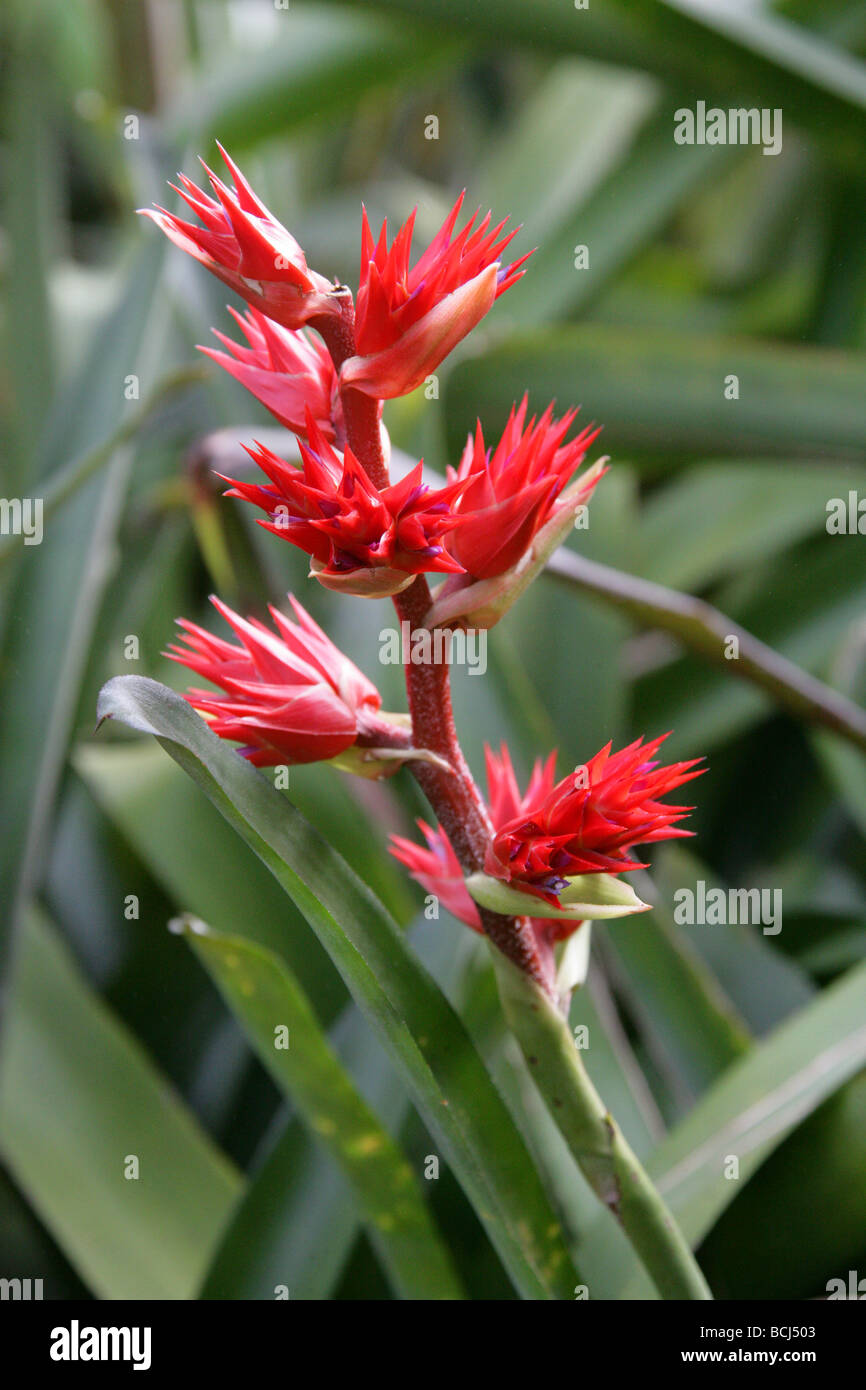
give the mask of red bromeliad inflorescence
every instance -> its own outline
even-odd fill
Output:
[[[389,244],[386,224],[376,239],[362,209],[359,294],[310,270],[302,248],[261,202],[235,164],[223,153],[233,188],[205,167],[214,197],[181,175],[177,191],[198,218],[198,225],[159,208],[146,213],[175,242],[248,302],[245,315],[232,311],[246,343],[216,334],[226,351],[202,349],[244,385],[297,439],[299,462],[290,462],[257,442],[247,450],[267,481],[230,480],[230,493],[262,509],[261,525],[307,552],[313,576],[328,588],[370,598],[392,596],[398,615],[430,627],[493,626],[571,529],[604,472],[605,459],[578,473],[599,432],[592,425],[568,439],[577,411],[554,416],[554,404],[530,419],[527,397],[514,406],[495,448],[488,447],[480,420],[444,486],[425,486],[420,461],[395,483],[388,475],[390,444],[381,421],[382,402],[418,388],[521,275],[528,256],[502,263],[515,231],[476,213],[458,231],[462,193],[428,247],[412,265],[413,212]],[[181,619],[182,641],[166,653],[217,688],[189,690],[187,697],[218,735],[240,744],[244,756],[259,766],[329,759],[366,775],[385,775],[406,761],[438,814],[435,829],[420,821],[427,847],[394,836],[393,851],[422,885],[471,928],[483,932],[555,996],[550,967],[554,945],[581,925],[571,917],[539,916],[540,904],[555,909],[568,882],[589,874],[615,876],[643,866],[630,855],[635,846],[688,834],[679,824],[690,808],[659,800],[700,773],[695,760],[663,766],[654,758],[663,739],[636,742],[614,754],[609,745],[557,785],[553,757],[537,762],[521,795],[508,750],[487,751],[488,805],[484,804],[464,760],[454,729],[447,674],[422,665],[405,665],[412,717],[383,714],[378,691],[292,598],[295,621],[271,608],[275,630],[213,601],[239,641],[231,642]],[[505,885],[526,903],[525,916],[510,918],[475,903],[465,884],[478,875]],[[431,596],[426,574],[443,581]]]
[[[307,414],[311,415],[319,431],[330,444],[345,445],[345,432],[338,378],[331,356],[321,339],[304,330],[287,330],[254,308],[242,315],[230,307],[231,313],[247,339],[247,345],[241,344],[214,330],[215,335],[229,352],[202,346],[200,350],[221,366],[252,393],[289,431],[306,438]]]
[[[330,446],[309,413],[305,430],[307,443],[299,439],[302,469],[288,463],[260,444],[247,451],[271,481],[265,486],[235,480],[228,494],[253,503],[269,515],[260,524],[304,550],[312,558],[312,573],[324,586],[366,596],[391,595],[408,586],[419,572],[454,573],[462,568],[448,553],[443,539],[458,523],[452,503],[465,485],[458,482],[434,491],[422,484],[422,461],[400,482],[380,490],[376,488],[348,446],[341,458]]]
[[[436,896],[453,915],[478,932],[484,932],[479,909],[467,890],[461,867],[447,837],[440,827],[432,828],[422,818],[417,823],[426,841],[426,848],[398,835],[391,836],[391,851],[425,889]],[[516,818],[524,817],[553,789],[555,752],[544,763],[537,759],[525,793],[521,794],[508,749],[503,742],[499,754],[485,746],[489,815],[495,833]],[[578,928],[580,922],[532,919],[533,932],[545,943],[566,938]]]
[[[486,448],[481,422],[477,422],[474,436],[470,435],[458,468],[447,470],[449,481],[463,481],[466,485],[455,504],[460,523],[450,547],[468,575],[482,580],[496,577],[517,564],[535,536],[556,511],[558,499],[601,431],[591,426],[566,443],[565,438],[578,412],[572,409],[556,421],[552,402],[540,417],[526,421],[529,400],[525,395],[519,406],[514,405],[496,449]],[[573,500],[573,505],[586,503],[600,475],[595,475]]]
[[[584,765],[524,803],[506,823],[498,825],[488,853],[487,872],[554,904],[572,876],[601,873],[617,874],[649,866],[628,856],[634,846],[692,834],[677,824],[694,808],[663,803],[658,799],[704,772],[697,768],[698,759],[663,766],[653,758],[667,734],[645,744],[641,738],[614,754],[610,743]]]
[[[236,643],[214,635],[184,619],[178,620],[182,638],[164,653],[219,688],[224,693],[192,688],[186,696],[220,736],[243,744],[241,751],[255,766],[301,763],[332,759],[351,747],[362,734],[378,727],[381,698],[376,688],[350,660],[337,649],[295,598],[289,595],[295,617],[294,623],[274,607],[269,608],[276,632],[254,618],[247,621],[215,597],[210,600],[240,641]]]

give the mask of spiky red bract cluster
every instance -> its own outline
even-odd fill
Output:
[[[249,309],[243,316],[230,306],[229,310],[246,338],[246,344],[238,343],[216,330],[214,334],[228,351],[224,352],[208,347],[201,347],[201,351],[222,367],[256,397],[286,428],[299,435],[306,433],[306,414],[308,410],[329,443],[344,439],[344,431],[338,379],[330,354],[321,339],[305,330],[288,330],[255,309]]]
[[[382,593],[404,585],[421,572],[459,573],[461,567],[447,551],[442,538],[459,523],[451,505],[465,484],[458,483],[434,490],[423,485],[421,461],[398,483],[378,490],[348,447],[341,458],[330,446],[310,414],[306,423],[307,443],[299,440],[302,468],[295,467],[260,444],[248,451],[270,480],[270,486],[233,480],[228,495],[242,498],[265,510],[269,518],[260,524],[302,548],[314,560],[316,577],[339,584],[353,575],[376,583],[376,572],[382,572]]]
[[[237,166],[220,146],[220,151],[234,181],[234,188],[229,187],[201,161],[215,195],[211,197],[184,175],[179,175],[179,185],[172,185],[200,220],[200,227],[162,208],[139,210],[157,224],[175,245],[187,252],[249,302],[288,328],[297,328],[315,316],[339,314],[332,284],[308,267],[302,248],[292,235],[265,207]]]
[[[342,366],[341,379],[348,385],[380,398],[399,396],[418,387],[490,309],[497,298],[520,278],[527,255],[503,267],[500,257],[517,231],[503,232],[507,219],[492,227],[489,213],[478,223],[478,212],[455,235],[455,228],[464,198],[462,192],[438,233],[413,267],[409,265],[416,212],[403,223],[389,248],[385,221],[377,241],[373,236],[365,210],[362,214],[362,245],[359,285],[355,315],[355,355]]]
[[[501,268],[501,254],[516,235],[516,228],[504,234],[507,218],[491,229],[490,212],[476,225],[480,212],[475,213],[456,236],[454,231],[466,193],[461,193],[437,234],[413,266],[409,266],[416,213],[412,211],[388,247],[386,220],[377,239],[373,237],[365,207],[362,211],[362,241],[359,284],[356,307],[356,347],[359,355],[371,355],[391,346],[444,299],[488,269],[496,265],[494,300],[518,280],[527,257]]]
[[[558,498],[584,459],[601,430],[590,426],[566,443],[565,438],[578,412],[569,409],[560,419],[554,419],[552,402],[538,419],[533,415],[527,423],[528,398],[525,394],[519,406],[514,405],[495,450],[486,447],[480,420],[474,435],[469,437],[458,469],[447,468],[448,480],[468,483],[455,505],[462,524],[455,533],[452,552],[470,576],[481,579],[494,577],[513,567],[554,512]],[[587,500],[598,479],[594,477],[579,500]]]
[[[300,604],[290,595],[295,622],[273,607],[269,608],[276,632],[255,619],[244,619],[216,597],[210,600],[239,639],[237,643],[215,636],[192,622],[180,618],[181,639],[164,654],[220,688],[223,694],[194,687],[185,695],[220,737],[242,744],[241,753],[258,767],[331,759],[348,749],[367,728],[381,705],[380,693],[347,657],[339,651]]]
[[[478,932],[483,931],[478,908],[468,892],[460,865],[448,839],[440,827],[433,828],[420,818],[417,823],[426,841],[426,848],[400,836],[391,836],[391,852],[428,892],[436,895],[444,907],[460,920]],[[503,743],[498,756],[490,747],[485,747],[489,814],[494,830],[525,814],[554,788],[554,752],[544,762],[536,760],[525,792],[521,794],[508,749]],[[533,929],[539,939],[548,942],[566,938],[579,928],[580,922],[532,919]]]
[[[569,877],[603,872],[616,874],[648,866],[628,857],[634,846],[691,834],[677,824],[694,808],[663,803],[658,799],[704,772],[696,767],[701,758],[662,766],[654,757],[667,734],[645,744],[641,737],[617,753],[612,753],[610,743],[581,768],[566,777],[531,804],[524,804],[516,815],[497,829],[488,856],[486,871],[555,905]]]

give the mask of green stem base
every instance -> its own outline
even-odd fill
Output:
[[[497,950],[492,952],[505,1017],[519,1043],[534,1080],[573,1155],[599,1199],[616,1217],[664,1300],[709,1300],[713,1296],[676,1222],[595,1089],[587,1073],[567,1023],[541,989]]]

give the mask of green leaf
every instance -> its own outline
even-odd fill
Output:
[[[217,137],[229,150],[315,122],[332,121],[341,113],[353,111],[368,92],[409,83],[420,68],[426,77],[435,66],[460,51],[459,39],[441,34],[432,39],[426,30],[376,17],[344,14],[338,18],[294,10],[291,15],[279,15],[287,30],[280,39],[240,63],[234,53],[205,76],[189,83],[165,118],[173,139],[178,144],[200,144]]]
[[[44,524],[94,476],[109,465],[121,446],[130,442],[144,429],[158,409],[168,403],[174,395],[204,379],[200,365],[179,368],[166,374],[156,385],[146,400],[120,424],[108,438],[94,448],[89,449],[81,456],[63,464],[40,482],[42,501],[42,520]],[[0,564],[6,563],[26,544],[23,532],[11,532],[0,537]]]
[[[14,1269],[18,1278],[42,1279],[44,1296],[54,1299],[87,1299],[88,1290],[38,1217],[15,1186],[5,1170],[0,1167],[0,1227],[2,1231],[3,1263],[7,1269]]]
[[[728,1200],[732,1188],[716,1158],[730,1152],[739,1155],[741,1178],[755,1170],[780,1139],[866,1063],[866,967],[858,967],[825,991],[731,1069],[654,1154],[650,1166],[693,1238],[699,1238]]]
[[[622,154],[654,104],[655,84],[639,73],[603,67],[580,60],[564,59],[554,65],[524,103],[516,107],[514,117],[502,132],[479,172],[480,185],[472,195],[487,207],[500,208],[520,223],[529,244],[542,241],[580,204]],[[550,179],[550,167],[557,168],[557,179]],[[546,152],[546,161],[538,158],[539,150]]]
[[[77,749],[73,763],[94,796],[177,905],[201,917],[212,914],[221,935],[231,934],[237,921],[247,920],[247,929],[266,950],[276,952],[300,981],[325,1022],[332,1019],[344,993],[341,981],[302,918],[269,872],[184,774],[155,744],[122,742],[105,747],[86,745]],[[295,1122],[289,1125],[240,1202],[203,1292],[211,1298],[271,1297],[276,1284],[286,1284],[295,1298],[328,1298],[358,1228],[357,1205],[343,1177],[324,1149]],[[353,1010],[354,1019],[341,1018],[336,1036],[352,1040],[339,1048],[348,1071],[365,1082],[361,1089],[387,1124],[403,1117],[408,1101],[365,1024]],[[330,769],[315,768],[321,782],[338,782]],[[247,908],[250,901],[257,903],[252,920]],[[296,794],[298,780],[293,769],[292,792]],[[305,788],[309,802],[316,787]]]
[[[687,1106],[735,1060],[748,1050],[750,1039],[747,1029],[718,982],[677,927],[654,909],[639,921],[616,923],[604,937],[605,945],[615,965],[615,977],[657,1065],[664,1072],[682,1106]]]
[[[332,1295],[359,1231],[358,1206],[342,1173],[325,1148],[297,1118],[281,1119],[278,1133],[269,1140],[267,1151],[238,1203],[200,1294],[203,1298],[273,1298],[276,1284],[288,1285],[297,1299],[326,1299]],[[380,1044],[355,1005],[349,1004],[329,1034],[332,1044],[361,1093],[393,1134],[404,1128],[411,1104]],[[468,964],[464,952],[454,951],[451,937],[440,922],[420,920],[411,933],[414,948],[440,981],[462,990]],[[173,773],[181,774],[163,759]]]
[[[437,1137],[520,1293],[531,1298],[567,1297],[575,1279],[560,1228],[514,1123],[453,1010],[374,897],[323,840],[259,773],[218,739],[180,695],[138,676],[110,680],[100,696],[99,716],[117,718],[162,740],[164,747],[201,786],[295,900],[322,941],[368,1020],[382,1039],[433,1133]]]
[[[866,76],[863,64],[824,39],[753,6],[712,5],[703,0],[617,0],[579,10],[558,0],[535,0],[530,7],[521,0],[485,0],[469,6],[462,0],[438,0],[435,25],[476,35],[501,45],[505,40],[562,52],[575,52],[623,66],[639,68],[688,85],[695,96],[711,100],[714,90],[726,107],[733,91],[743,106],[783,107],[785,116],[833,142],[838,153],[856,160],[866,126]],[[429,18],[429,0],[378,0],[378,8]]]
[[[0,1152],[19,1186],[96,1296],[107,1299],[184,1299],[193,1297],[242,1182],[232,1164],[218,1151],[133,1038],[84,979],[48,921],[35,911],[28,914],[16,956],[0,1072]],[[124,1176],[131,1155],[138,1159],[138,1180]]]
[[[573,327],[521,333],[480,357],[461,361],[443,385],[451,452],[457,458],[466,430],[478,414],[491,434],[504,423],[513,402],[528,391],[533,408],[543,408],[554,396],[561,407],[582,404],[586,417],[604,424],[603,449],[615,459],[617,454],[699,452],[788,458],[818,455],[863,461],[866,456],[866,401],[863,390],[866,361],[862,354],[703,337],[664,330],[594,323]],[[725,379],[732,374],[739,378],[739,399],[725,399]]]
[[[294,1114],[280,1117],[279,1133],[269,1138],[267,1152],[250,1177],[248,1188],[239,1200],[199,1295],[215,1299],[250,1299],[273,1298],[276,1285],[286,1285],[296,1299],[319,1300],[331,1297],[360,1229],[358,1203],[346,1178],[322,1142]],[[356,1007],[350,1003],[330,1035],[341,1060],[363,1094],[392,1133],[397,1132],[409,1109],[409,1102],[379,1044]]]
[[[812,737],[815,750],[829,781],[841,797],[852,819],[862,835],[866,837],[866,761],[861,753],[855,753],[845,747],[825,733],[816,731]]]
[[[450,1299],[462,1297],[450,1261],[432,1222],[414,1174],[404,1154],[353,1085],[323,1033],[300,986],[276,955],[240,936],[216,932],[199,919],[184,916],[173,925],[188,940],[247,1033],[260,1058],[352,1184],[374,1246],[397,1291],[403,1298]]]
[[[816,990],[802,968],[771,944],[777,938],[764,936],[756,927],[743,922],[729,922],[720,926],[676,924],[673,917],[674,893],[687,888],[697,896],[699,881],[703,881],[706,891],[723,886],[717,876],[680,842],[660,847],[654,859],[653,878],[659,901],[653,912],[669,931],[674,931],[704,963],[751,1032],[762,1035],[810,1002]],[[784,934],[789,930],[787,910],[784,919]]]
[[[9,8],[0,22],[5,53],[3,103],[0,112],[4,134],[3,190],[7,269],[4,275],[6,303],[3,326],[4,370],[8,372],[12,414],[11,440],[4,446],[3,485],[6,496],[26,495],[55,367],[55,348],[47,272],[55,234],[56,209],[49,193],[54,178],[52,141],[57,129],[51,116],[52,94],[46,64],[46,41],[44,27],[33,10]]]
[[[698,464],[650,496],[640,513],[638,549],[630,568],[655,583],[695,591],[726,574],[740,572],[745,565],[759,562],[810,533],[824,531],[827,514],[828,497],[846,497],[850,488],[866,494],[866,472],[854,466],[840,467],[819,460],[803,464],[754,461]]]
[[[468,877],[465,882],[470,895],[482,906],[504,915],[531,916],[543,918],[575,920],[593,919],[598,920],[621,917],[629,914],[648,911],[649,905],[642,902],[628,882],[609,874],[593,874],[572,877],[558,896],[565,907],[556,907],[533,895],[513,888],[501,880],[479,872]]]
[[[583,187],[560,222],[536,232],[528,226],[526,244],[539,243],[525,274],[500,302],[490,325],[494,331],[513,323],[525,329],[563,319],[594,302],[628,261],[662,231],[674,212],[715,171],[725,170],[740,151],[697,146],[676,146],[671,137],[671,107],[667,103],[639,129],[627,152],[612,159],[611,143],[618,143],[623,125],[634,118],[628,107],[614,110],[612,121],[605,110],[597,113],[596,121],[587,127],[587,145],[600,144],[612,162],[605,176],[589,188]],[[532,169],[547,170],[546,146],[540,143],[533,153]],[[588,247],[588,264],[579,269],[575,265],[577,246]],[[492,206],[507,210],[512,204],[491,199]]]
[[[866,1242],[866,1186],[861,1179],[866,1165],[866,1072],[861,1072],[833,1095],[781,1144],[736,1196],[701,1246],[702,1263],[719,1297],[755,1300],[825,1297],[828,1277],[847,1276],[847,1270],[859,1268]],[[742,1259],[746,1248],[750,1258]]]
[[[357,1203],[344,1175],[328,1153],[314,1141],[299,1119],[283,1119],[283,1129],[259,1167],[251,1174],[248,1188],[237,1203],[207,1275],[197,1295],[201,1299],[228,1300],[273,1299],[281,1285],[289,1289],[292,1299],[314,1301],[330,1299],[360,1228]]]
[[[829,123],[838,120],[850,139],[866,113],[866,68],[861,61],[825,39],[767,11],[764,7],[746,6],[732,7],[717,0],[644,0],[639,0],[628,8],[647,33],[662,34],[666,47],[675,49],[685,67],[699,54],[714,77],[751,88],[767,103],[784,104],[785,113],[820,132],[822,107]],[[624,0],[614,0],[618,8],[625,9]]]
[[[669,1134],[650,1159],[649,1170],[692,1244],[701,1240],[746,1181],[785,1137],[866,1064],[866,969],[865,965],[849,972],[738,1062],[702,1098],[687,1117]],[[731,1154],[739,1160],[739,1183],[726,1178],[726,1164]]]
[[[841,746],[821,731],[813,733],[813,747],[831,786],[838,791],[852,819],[863,836],[866,836],[866,759]],[[860,621],[853,623],[850,632],[833,656],[831,664],[832,674],[845,694],[857,702],[857,706],[866,720],[866,711],[862,708],[866,700],[866,629]]]
[[[90,641],[103,595],[109,582],[113,551],[132,463],[130,449],[118,449],[102,477],[92,478],[54,518],[43,544],[27,551],[18,566],[2,656],[17,678],[8,685],[0,713],[0,800],[16,806],[16,815],[0,842],[0,961],[20,914],[29,901],[42,871],[44,850],[71,729],[79,702]],[[98,401],[78,381],[79,391],[89,398],[103,440],[124,408],[123,373],[137,369],[147,382],[156,345],[155,321],[147,311],[162,259],[162,247],[150,246],[136,267],[136,274],[82,370],[86,380],[93,375],[109,399],[104,415],[97,412]],[[86,447],[95,429],[78,400],[65,421],[70,448]],[[58,453],[66,442],[54,440]]]
[[[315,1004],[320,1017],[329,1023],[345,1002],[345,989],[319,943],[311,939],[305,920],[264,867],[187,778],[151,744],[124,742],[106,746],[78,745],[73,764],[99,803],[177,906],[207,920],[219,932],[230,933],[243,921],[246,936],[280,956]],[[254,914],[249,911],[251,901],[257,906]]]

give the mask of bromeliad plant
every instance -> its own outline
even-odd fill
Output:
[[[225,153],[233,188],[206,168],[212,196],[182,176],[178,192],[198,219],[194,223],[161,209],[147,212],[168,237],[239,294],[249,307],[234,315],[245,341],[217,335],[225,351],[205,349],[298,437],[299,465],[254,442],[248,450],[264,481],[230,480],[228,494],[260,508],[262,526],[310,556],[310,577],[330,590],[391,602],[411,630],[488,629],[499,621],[565,537],[605,471],[606,460],[582,468],[599,430],[573,432],[576,410],[555,418],[553,405],[530,417],[526,398],[514,407],[499,441],[487,443],[480,422],[442,487],[425,485],[421,463],[393,480],[382,403],[418,388],[524,272],[526,258],[504,259],[515,232],[476,214],[459,227],[462,194],[428,248],[412,266],[413,216],[389,243],[386,224],[376,239],[363,211],[358,294],[310,269],[300,246],[261,201]],[[272,607],[272,627],[212,600],[234,640],[181,619],[181,636],[167,654],[214,687],[189,689],[186,698],[219,737],[240,744],[240,754],[256,767],[324,761],[363,776],[387,776],[404,766],[424,791],[437,823],[419,822],[427,847],[396,836],[392,852],[453,914],[490,940],[504,1011],[550,1110],[597,1195],[617,1216],[664,1298],[708,1298],[707,1287],[675,1223],[589,1081],[566,1023],[570,996],[586,972],[591,921],[646,910],[624,876],[645,865],[633,856],[634,847],[690,833],[679,824],[690,808],[661,800],[700,773],[695,760],[664,765],[658,759],[662,737],[613,752],[610,745],[557,782],[554,753],[537,763],[522,793],[507,748],[487,752],[488,799],[477,788],[461,750],[452,716],[448,662],[405,665],[409,715],[383,712],[379,692],[290,595],[293,619]]]

